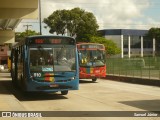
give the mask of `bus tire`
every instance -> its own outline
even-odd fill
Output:
[[[94,83],[97,79],[98,78],[93,78],[92,80]]]
[[[13,86],[17,88],[18,86],[16,81],[13,77],[12,80],[12,82]]]
[[[67,95],[68,94],[68,90],[64,90],[66,91],[61,91],[62,96],[63,95]]]

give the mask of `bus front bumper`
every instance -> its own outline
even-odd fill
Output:
[[[79,75],[81,80],[82,79],[88,79],[97,78],[101,78],[106,77],[106,73],[92,74],[81,73]]]
[[[78,90],[79,88],[79,80],[74,80],[63,82],[39,82],[32,80],[30,80],[26,85],[26,91],[31,92],[54,92],[70,90]]]

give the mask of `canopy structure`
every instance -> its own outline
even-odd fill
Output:
[[[21,21],[23,19],[38,19],[38,0],[0,0],[0,32],[0,45],[6,43],[14,43],[15,39],[15,37],[14,30]]]

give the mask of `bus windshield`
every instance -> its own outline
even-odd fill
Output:
[[[82,56],[82,60],[80,62],[80,66],[90,67],[91,66],[95,66],[93,67],[100,66],[104,66],[105,64],[105,51],[101,50],[80,50],[80,52]]]
[[[31,72],[35,71],[40,72],[64,71],[74,71],[76,70],[75,61],[76,63],[75,58],[76,58],[75,47],[71,45],[49,45],[51,46],[45,45],[41,45],[39,46],[31,46],[30,49],[30,66]]]

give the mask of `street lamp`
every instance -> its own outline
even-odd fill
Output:
[[[41,0],[39,0],[39,21],[40,31],[40,35],[42,35],[42,28],[41,25],[42,27],[41,18]]]

